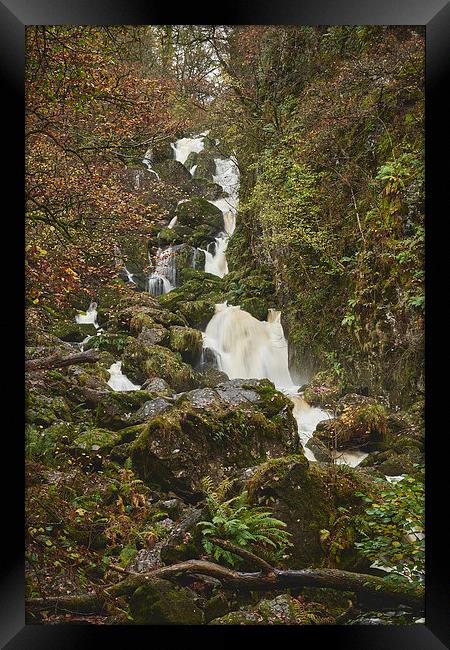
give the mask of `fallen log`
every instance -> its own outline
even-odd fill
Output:
[[[184,576],[196,575],[213,577],[220,581],[224,589],[252,591],[272,591],[292,588],[296,589],[305,587],[324,588],[353,592],[360,596],[377,597],[385,603],[407,605],[420,610],[424,605],[424,588],[407,585],[398,586],[387,582],[376,576],[335,569],[280,570],[273,567],[270,572],[264,566],[262,571],[252,573],[236,571],[208,561],[200,560],[190,560],[172,565],[157,568],[147,573],[129,573],[125,580],[109,588],[106,592],[111,596],[128,595],[139,586],[153,578],[176,580]]]
[[[74,364],[91,363],[95,363],[99,360],[100,356],[98,351],[92,348],[89,350],[62,357],[57,353],[51,356],[34,359],[29,359],[25,361],[25,369],[27,372],[31,372],[69,366]]]

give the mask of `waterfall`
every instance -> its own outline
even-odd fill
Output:
[[[292,380],[288,365],[288,348],[281,322],[281,312],[270,309],[267,321],[260,321],[238,306],[229,305],[225,302],[215,306],[215,313],[207,325],[203,338],[203,348],[212,352],[220,370],[227,374],[230,379],[266,378],[272,381],[278,390],[284,393],[290,398],[294,405],[293,414],[297,422],[300,441],[304,446],[311,436],[319,422],[331,417],[326,411],[309,406],[298,392],[299,388]],[[315,460],[313,453],[305,447],[305,454],[309,460]]]
[[[123,374],[121,368],[122,364],[121,360],[117,362],[112,364],[108,370],[110,377],[107,383],[113,390],[118,391],[125,391],[140,390],[140,386],[134,384]]]
[[[205,254],[205,264],[204,271],[222,277],[228,273],[228,266],[225,253],[228,245],[228,238],[224,233],[220,233],[216,238],[214,244],[214,254],[209,251],[210,244],[206,250],[199,248],[198,250]]]
[[[97,315],[97,302],[91,302],[86,312],[85,313],[81,312],[76,314],[75,319],[76,323],[81,324],[93,324],[98,330]]]
[[[228,266],[226,258],[226,251],[228,246],[228,242],[235,229],[240,177],[236,161],[232,159],[215,158],[216,174],[212,176],[214,181],[221,186],[226,196],[210,202],[222,211],[224,224],[224,232],[219,233],[215,240],[215,246],[214,253],[209,252],[209,247],[205,252],[205,271],[221,277],[228,274]]]
[[[168,248],[164,249],[159,248],[156,254],[155,270],[150,275],[148,281],[148,292],[152,295],[156,297],[169,292],[176,286],[176,256],[173,247],[169,246]]]
[[[152,149],[148,149],[146,152],[142,161],[146,166],[149,172],[153,173],[156,177],[159,182],[161,180],[159,174],[153,169],[152,164],[152,160],[153,156]],[[137,189],[139,188],[134,188]]]
[[[169,223],[167,227],[169,228],[167,229],[174,229],[172,228],[176,225],[178,218],[177,216],[174,216]]]
[[[195,152],[198,153],[204,149],[204,142],[203,138],[210,132],[206,131],[196,136],[179,139],[175,143],[171,143],[171,146],[174,152],[175,161],[176,160],[184,164],[191,152]]]

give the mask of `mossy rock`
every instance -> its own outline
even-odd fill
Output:
[[[76,322],[64,321],[57,321],[50,331],[50,333],[62,340],[68,342],[81,342],[88,336],[92,336],[96,334],[97,330],[93,324],[77,324]]]
[[[194,300],[196,301],[187,302],[179,306],[179,310],[191,326],[197,329],[204,330],[214,314],[215,311],[214,302],[205,300]]]
[[[63,397],[59,396],[49,397],[49,396],[29,391],[26,397],[26,407],[25,418],[27,423],[47,427],[58,421],[63,421],[70,422],[72,419],[71,411],[67,402]]]
[[[184,361],[191,364],[195,364],[199,360],[202,349],[202,336],[200,331],[192,328],[177,326],[172,326],[170,329],[169,346],[172,351],[180,353]]]
[[[215,229],[214,232],[218,233],[221,230],[223,230],[223,215],[220,209],[216,206],[212,204],[207,200],[202,198],[194,197],[178,205],[175,213],[178,218],[177,223],[194,229],[205,224]]]
[[[285,522],[288,530],[292,535],[291,540],[293,547],[288,551],[291,556],[289,563],[290,568],[301,568],[320,565],[324,557],[324,550],[321,543],[320,531],[327,528],[333,508],[323,476],[310,466],[304,455],[293,455],[271,460],[261,465],[245,486],[248,492],[250,501],[256,505],[269,505],[275,517]]]
[[[116,433],[114,433],[105,429],[97,428],[92,428],[78,435],[73,442],[74,446],[82,449],[88,451],[103,452],[108,451],[119,442],[120,436]]]
[[[359,396],[358,402],[347,400],[346,404],[341,403],[340,416],[318,423],[312,438],[319,440],[329,449],[335,449],[357,448],[371,451],[385,448],[388,432],[388,415],[385,407],[372,399]]]
[[[159,345],[148,345],[138,339],[129,343],[125,348],[122,359],[123,365],[123,372],[133,381],[143,384],[147,379],[162,378],[176,391],[180,392],[198,386],[198,380],[195,373],[191,367],[183,362],[181,355]]]
[[[263,299],[254,297],[255,298],[247,298],[243,299],[240,303],[241,309],[246,311],[259,320],[267,320],[268,308],[267,302]]]
[[[107,394],[99,400],[96,411],[96,423],[101,427],[106,427],[114,431],[129,426],[132,415],[136,410],[153,396],[146,391],[137,390],[124,392],[112,391]]]
[[[204,178],[209,180],[213,180],[213,177],[216,173],[216,165],[214,157],[210,152],[203,150],[197,154],[195,161],[196,168],[193,175],[194,178]]]
[[[225,195],[221,186],[220,185],[205,178],[200,178],[196,177],[191,179],[190,183],[186,186],[191,195],[201,197],[211,201],[221,198]]]
[[[176,185],[182,187],[191,180],[191,174],[182,163],[173,159],[164,160],[153,165],[154,168],[162,180],[172,185]]]
[[[171,582],[154,578],[149,578],[146,584],[136,590],[130,600],[130,612],[134,623],[140,625],[199,625],[204,623],[203,612],[195,604],[192,591],[174,586]]]
[[[134,469],[145,482],[154,483],[179,495],[192,495],[199,492],[202,478],[207,474],[215,480],[221,480],[227,472],[235,469],[255,466],[271,457],[280,456],[299,449],[295,421],[287,416],[284,405],[283,412],[268,419],[258,407],[263,405],[260,397],[256,392],[237,385],[238,379],[212,389],[198,389],[185,394],[171,409],[152,419],[132,445],[131,453]]]
[[[224,616],[212,620],[209,624],[218,625],[301,625],[331,623],[335,620],[327,611],[326,607],[318,603],[310,602],[300,601],[287,594],[280,594],[274,598],[261,600],[256,606],[251,606],[229,613]]]

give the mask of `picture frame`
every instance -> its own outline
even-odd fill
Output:
[[[3,412],[14,413],[3,433],[9,439],[4,461],[11,471],[10,477],[3,471],[3,536],[7,547],[3,555],[1,584],[0,629],[1,646],[13,650],[20,648],[65,648],[92,647],[113,638],[119,643],[155,643],[154,628],[130,626],[25,625],[24,598],[24,502],[23,466],[24,447],[21,423],[24,411],[22,366],[17,361],[18,350],[23,349],[24,309],[23,257],[24,253],[23,200],[24,40],[25,26],[37,24],[171,24],[245,24],[367,24],[426,25],[426,166],[427,192],[426,285],[428,294],[426,352],[426,469],[426,623],[407,626],[324,626],[239,628],[193,627],[163,629],[166,644],[177,636],[184,643],[187,639],[200,644],[219,641],[227,647],[236,635],[248,643],[258,643],[259,639],[279,643],[280,635],[300,643],[316,641],[332,644],[333,648],[435,650],[450,646],[449,569],[444,528],[445,520],[446,455],[440,449],[439,437],[444,438],[447,432],[436,423],[445,400],[443,383],[433,379],[444,369],[444,354],[437,350],[438,341],[443,341],[444,318],[436,311],[443,306],[430,289],[445,275],[446,258],[441,223],[445,221],[442,206],[446,188],[445,167],[437,158],[444,153],[443,139],[448,111],[443,101],[450,50],[450,5],[443,0],[423,2],[409,0],[366,2],[316,0],[312,2],[282,0],[273,4],[266,1],[239,3],[218,7],[212,12],[186,5],[176,12],[157,3],[140,0],[103,0],[72,3],[52,0],[0,0],[0,59],[5,87],[3,104],[7,114],[3,126],[10,141],[3,149],[7,163],[4,190],[12,200],[12,206],[4,215],[4,220],[13,219],[13,237],[3,240],[12,260],[6,272],[14,281],[8,282],[6,303],[14,324],[5,318],[3,339],[13,354],[2,395],[8,396]],[[13,392],[18,399],[13,411],[9,397]]]

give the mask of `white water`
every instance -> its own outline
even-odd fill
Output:
[[[220,185],[227,196],[210,202],[222,211],[224,224],[224,232],[220,232],[215,239],[214,250],[213,254],[208,250],[199,249],[205,253],[205,272],[211,273],[220,277],[224,277],[228,272],[228,266],[226,258],[226,252],[229,240],[235,229],[239,190],[239,170],[236,163],[233,159],[229,159],[215,158],[216,173],[213,177],[214,182]]]
[[[91,302],[86,312],[84,313],[81,312],[75,315],[75,321],[79,324],[93,324],[98,330],[97,315],[97,302]]]
[[[172,228],[176,225],[178,218],[177,216],[176,216],[172,218],[167,227],[169,228],[167,229],[174,229]]]
[[[107,383],[113,390],[118,391],[127,391],[140,390],[140,386],[133,384],[129,378],[124,375],[121,369],[122,363],[123,362],[119,361],[112,364],[108,370],[110,377]]]
[[[206,131],[191,138],[188,137],[180,139],[174,143],[170,143],[174,153],[175,160],[176,160],[184,164],[191,152],[195,152],[198,153],[204,149],[204,142],[203,138],[210,132]]]
[[[288,366],[288,347],[281,323],[279,311],[269,310],[267,321],[260,321],[238,306],[233,306],[224,303],[216,305],[216,311],[209,323],[203,336],[203,347],[212,350],[216,358],[219,369],[227,374],[230,379],[267,378],[273,382],[277,389],[289,396],[294,405],[293,414],[297,422],[300,441],[305,445],[319,422],[330,417],[328,413],[318,408],[310,407],[298,393],[299,387],[293,383]],[[305,454],[309,460],[316,460],[312,452],[305,447]]]
[[[157,172],[153,169],[152,164],[152,150],[148,149],[144,156],[143,161],[142,159],[143,164],[145,164],[149,172],[153,173],[156,177],[158,181],[161,181],[160,177]],[[140,187],[136,188],[134,189],[140,189],[138,188]]]
[[[159,248],[156,255],[155,269],[150,275],[148,281],[148,290],[151,295],[156,296],[168,293],[175,287],[176,281],[176,256],[171,245],[168,248],[164,249]]]
[[[204,268],[205,272],[213,274],[220,277],[224,277],[224,275],[228,274],[228,266],[225,253],[228,245],[228,238],[221,232],[215,239],[214,243],[209,245],[207,250],[199,248],[197,249],[205,254],[205,266]],[[212,244],[214,247],[214,253],[211,253],[208,249]]]

